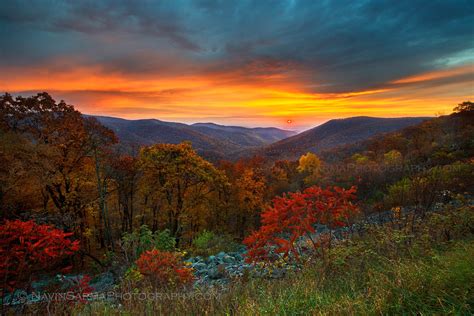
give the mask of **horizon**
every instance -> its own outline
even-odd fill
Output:
[[[300,132],[322,124],[328,120],[358,116],[395,117],[435,116],[448,113],[459,103],[473,98],[474,74],[473,5],[466,1],[460,1],[424,4],[405,1],[386,3],[376,1],[314,3],[306,1],[243,1],[239,2],[183,1],[155,3],[143,2],[120,2],[104,0],[92,3],[37,1],[14,1],[6,3],[0,8],[0,33],[4,39],[0,52],[0,90],[16,95],[29,95],[47,90],[55,99],[62,99],[83,113],[132,119],[156,119],[187,124],[208,121],[227,126],[272,127]]]
[[[322,122],[322,123],[311,125],[303,129],[296,129],[282,128],[274,126],[256,126],[236,125],[232,125],[220,124],[215,122],[209,121],[181,122],[176,121],[164,120],[157,118],[152,117],[146,118],[135,118],[131,119],[115,116],[100,115],[96,115],[88,113],[80,113],[83,115],[94,117],[102,117],[106,118],[119,119],[131,121],[148,120],[155,120],[167,123],[179,123],[191,126],[195,124],[212,124],[220,126],[231,127],[246,128],[250,129],[265,128],[274,128],[286,131],[295,132],[298,134],[309,130],[325,124],[326,123],[333,120],[346,119],[361,117],[374,118],[384,119],[397,118],[433,118],[437,116],[408,116],[392,117],[372,116],[360,115],[356,116],[333,118],[329,119]]]

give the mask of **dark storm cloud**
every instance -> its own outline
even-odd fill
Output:
[[[206,73],[221,69],[238,69],[263,60],[285,65],[279,71],[300,70],[301,81],[311,90],[321,92],[339,92],[373,88],[403,77],[444,67],[447,60],[455,63],[459,60],[472,62],[474,28],[472,22],[474,15],[474,2],[467,1],[252,1],[41,1],[4,1],[0,7],[0,66],[23,66],[45,64],[63,58],[67,61],[61,66],[99,65],[108,71],[134,74],[147,73],[180,74],[184,72]],[[269,64],[269,72],[276,71]]]

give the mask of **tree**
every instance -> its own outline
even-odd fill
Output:
[[[272,206],[268,207],[262,214],[262,226],[243,241],[248,248],[248,261],[271,260],[276,256],[292,257],[298,260],[300,252],[298,248],[298,243],[301,237],[305,237],[312,242],[316,251],[319,246],[313,235],[315,231],[314,225],[317,223],[326,225],[331,229],[349,224],[349,220],[358,212],[358,207],[354,204],[356,188],[354,187],[347,190],[338,187],[323,189],[317,186],[312,186],[301,192],[290,193],[273,199]]]
[[[230,185],[225,187],[226,190],[222,197],[223,202],[221,216],[216,219],[210,219],[215,226],[210,228],[217,231],[231,233],[242,238],[250,231],[254,229],[258,226],[258,217],[265,204],[265,198],[268,193],[268,189],[263,169],[263,160],[257,156],[251,159],[244,159],[240,160],[235,163],[227,162],[221,162],[220,167],[225,173]]]
[[[356,164],[361,165],[362,165],[370,161],[369,157],[363,155],[359,153],[355,153],[351,158]]]
[[[116,141],[114,133],[102,126],[94,118],[84,119],[81,113],[63,101],[57,102],[47,93],[40,93],[34,96],[13,98],[8,93],[0,97],[0,126],[4,132],[17,134],[29,142],[31,153],[21,158],[28,167],[29,172],[41,186],[37,189],[42,196],[44,212],[54,209],[64,217],[64,225],[71,225],[81,238],[84,248],[87,243],[84,236],[87,224],[87,208],[92,207],[97,200],[97,192],[94,187],[94,182],[99,188],[99,209],[105,210],[105,197],[99,164],[100,153],[108,146]],[[95,172],[97,181],[93,180]]]
[[[97,188],[99,199],[99,239],[101,242],[101,246],[106,245],[113,248],[113,241],[109,215],[108,213],[107,200],[108,188],[107,190],[108,178],[105,163],[106,157],[110,155],[109,146],[118,142],[117,138],[113,132],[101,124],[95,118],[89,117],[84,120],[84,127],[86,134],[87,142],[90,147],[92,158],[94,162],[95,172],[97,183]]]
[[[457,105],[453,110],[456,113],[474,113],[474,103],[469,101],[465,101]]]
[[[223,173],[217,170],[213,165],[202,158],[193,150],[190,143],[185,142],[177,145],[171,144],[159,144],[142,148],[139,158],[143,174],[142,185],[145,191],[145,202],[149,202],[155,211],[153,216],[158,216],[158,210],[166,214],[167,227],[179,241],[183,232],[184,224],[194,209],[198,209],[209,197],[211,193],[217,190],[226,181]]]
[[[246,231],[257,226],[258,220],[258,215],[265,205],[264,199],[266,187],[264,177],[253,169],[250,168],[245,170],[241,176],[237,180],[235,184],[235,188],[237,196],[238,211],[235,215],[238,220],[238,225],[237,227],[240,232],[241,237],[243,238]]]
[[[298,171],[307,175],[304,179],[306,184],[312,184],[316,182],[320,178],[321,174],[322,163],[318,156],[310,152],[301,156],[299,160]]]
[[[384,162],[389,165],[393,165],[400,164],[402,161],[403,157],[401,153],[397,150],[390,150],[390,151],[384,154]]]
[[[107,169],[108,175],[113,181],[117,199],[117,203],[122,219],[122,231],[132,232],[134,225],[133,221],[135,214],[135,197],[137,192],[140,175],[138,163],[138,158],[127,155],[110,155],[108,161],[108,167]],[[157,230],[157,225],[153,224],[153,230]]]
[[[298,189],[298,184],[296,180],[299,173],[297,169],[298,165],[298,162],[285,160],[280,160],[275,162],[270,171],[268,183],[268,190],[271,195],[269,196],[272,197],[290,191],[294,191]]]

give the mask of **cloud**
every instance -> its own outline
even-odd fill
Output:
[[[340,1],[336,2],[302,1],[173,1],[152,2],[146,1],[99,1],[78,2],[34,1],[11,1],[0,7],[0,23],[5,27],[2,51],[3,63],[14,63],[19,60],[37,63],[50,56],[52,60],[59,55],[82,55],[81,63],[105,63],[122,72],[148,69],[159,73],[166,62],[160,56],[174,56],[178,60],[185,60],[190,64],[196,64],[196,72],[218,64],[239,66],[264,58],[303,64],[308,70],[308,86],[325,83],[324,90],[346,91],[364,88],[430,69],[435,61],[472,48],[472,28],[473,6],[467,1],[420,2],[406,1]],[[151,62],[153,54],[158,56],[157,62]]]
[[[270,106],[279,103],[278,113],[308,113],[315,100],[328,106],[327,110],[337,114],[342,109],[333,102],[340,98],[372,102],[374,98],[404,92],[415,98],[411,91],[422,91],[422,86],[436,94],[436,89],[459,87],[456,96],[466,96],[466,84],[472,80],[472,71],[462,74],[452,74],[453,69],[466,69],[474,64],[473,24],[474,7],[469,0],[447,1],[321,1],[299,0],[278,1],[254,0],[228,1],[194,1],[188,0],[156,1],[97,0],[93,1],[16,0],[7,1],[0,6],[0,72],[0,89],[12,91],[45,89],[61,92],[84,107],[84,102],[111,109],[137,106],[136,113],[149,113],[151,107],[173,109],[178,113],[194,105],[206,110],[206,115],[239,118],[237,113],[222,116],[218,108],[256,106],[255,117],[273,113],[271,108],[264,111],[266,101]],[[434,80],[431,75],[443,74]],[[311,105],[301,105],[309,99]],[[288,100],[298,100],[296,105]]]

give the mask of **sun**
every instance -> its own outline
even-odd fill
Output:
[[[287,122],[287,124],[292,124],[293,121],[290,119],[288,119]]]

